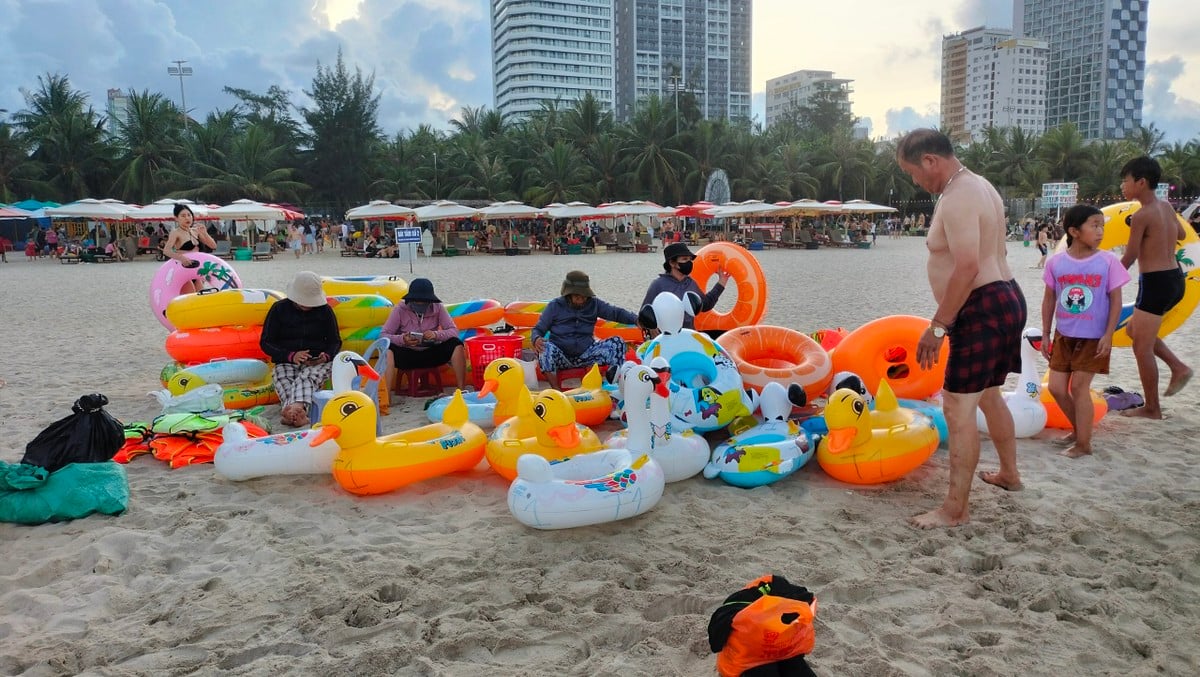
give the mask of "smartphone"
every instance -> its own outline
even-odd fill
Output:
[[[408,335],[413,338],[418,339],[418,340],[423,339],[423,333],[421,332],[408,332]]]

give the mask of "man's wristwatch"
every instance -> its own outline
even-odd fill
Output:
[[[943,339],[947,335],[947,331],[946,327],[934,321],[931,321],[930,328],[934,337],[939,340]]]

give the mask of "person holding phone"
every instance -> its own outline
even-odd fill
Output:
[[[454,371],[457,388],[465,390],[465,379],[466,363],[464,345],[458,335],[458,329],[434,291],[431,280],[416,277],[411,283],[403,302],[396,305],[381,330],[381,336],[390,340],[390,348],[393,366],[399,369],[433,368],[449,363]]]
[[[201,263],[185,256],[183,252],[196,251],[211,253],[217,244],[206,229],[196,224],[194,215],[188,204],[176,203],[173,209],[176,225],[169,234],[162,248],[164,255],[179,262],[185,268],[197,268]],[[197,281],[189,281],[182,286],[181,293],[194,293],[200,291],[201,287]]]
[[[308,410],[314,395],[331,375],[331,360],[342,347],[336,319],[323,291],[320,278],[314,273],[307,271],[298,272],[287,287],[287,298],[272,305],[264,321],[259,346],[274,364],[273,372],[274,384],[282,409],[280,422],[293,428],[309,425]]]

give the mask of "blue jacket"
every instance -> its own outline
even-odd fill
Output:
[[[627,310],[610,304],[596,297],[589,298],[582,308],[577,310],[572,308],[565,297],[559,296],[548,302],[533,330],[532,337],[544,336],[549,331],[549,340],[570,357],[577,357],[595,342],[594,333],[597,318],[629,324],[637,324],[637,315]]]
[[[701,312],[712,310],[715,306],[726,287],[718,283],[706,294],[700,289],[697,282],[689,276],[679,280],[669,273],[664,273],[655,278],[648,289],[642,305],[649,305],[661,292],[668,292],[682,299],[687,291],[692,291],[702,298]],[[683,327],[688,328],[694,328],[694,319],[692,315],[685,313]]]

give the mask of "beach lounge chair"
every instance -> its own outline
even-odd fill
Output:
[[[515,238],[514,245],[519,254],[532,254],[532,244],[528,235],[517,235]]]
[[[628,232],[620,232],[615,234],[616,241],[615,248],[619,251],[632,251],[636,248],[632,239],[632,235]]]
[[[233,258],[230,241],[226,240],[216,241],[216,246],[213,252],[214,255],[224,259],[229,259]]]
[[[800,230],[798,237],[798,242],[799,246],[803,246],[804,249],[812,250],[819,249],[820,245],[813,237],[811,231],[807,229]]]
[[[611,250],[616,248],[617,244],[614,232],[603,230],[599,233],[598,233],[595,240],[598,245],[604,246],[606,250]]]
[[[269,242],[260,242],[256,244],[252,253],[252,260],[268,260],[273,259],[273,253]]]
[[[657,251],[657,246],[654,244],[652,236],[647,233],[638,236],[638,243],[643,247],[638,250],[640,251],[653,252]]]
[[[460,236],[455,236],[454,245],[460,255],[471,255],[473,251],[466,237]]]

